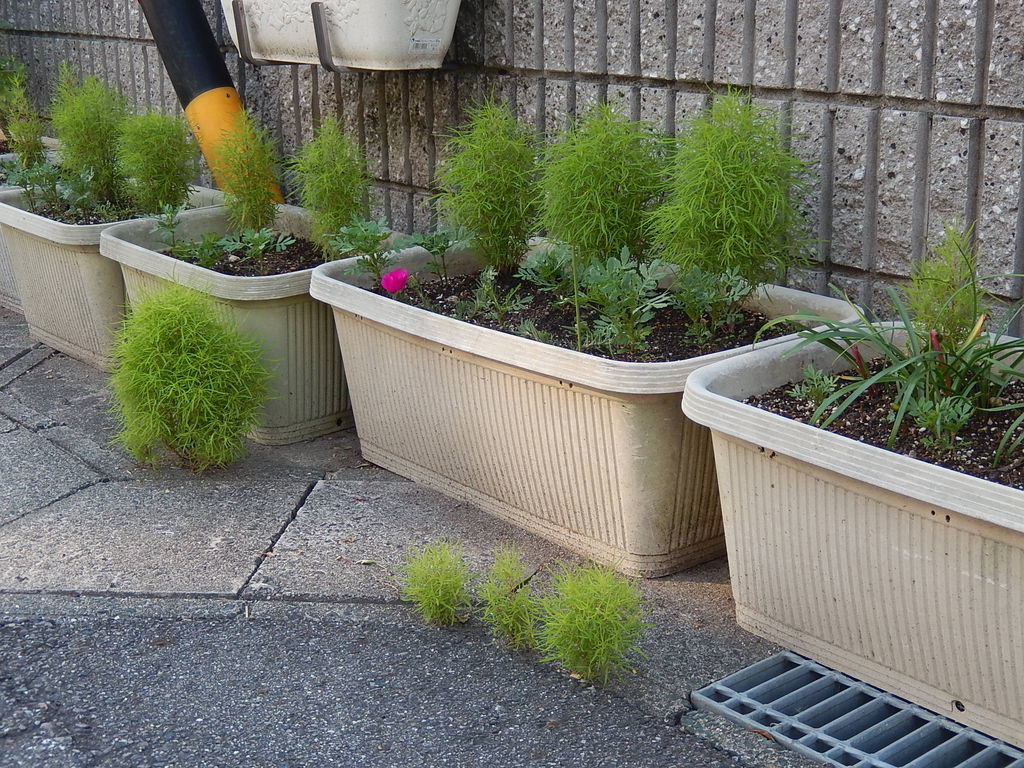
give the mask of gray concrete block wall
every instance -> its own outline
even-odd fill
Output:
[[[466,107],[491,91],[513,103],[521,117],[542,132],[553,133],[590,104],[608,98],[622,101],[628,113],[676,134],[707,101],[709,92],[731,86],[752,86],[757,99],[791,117],[793,150],[817,163],[817,181],[805,204],[814,238],[815,265],[794,275],[792,282],[824,292],[831,283],[866,301],[878,301],[886,284],[901,280],[948,220],[975,221],[986,271],[1004,272],[1024,270],[1024,184],[1024,78],[1024,9],[1019,0],[464,0],[447,69],[434,72],[333,74],[314,67],[279,66],[256,69],[240,63],[226,35],[218,0],[203,0],[242,96],[288,152],[309,135],[324,114],[336,114],[364,147],[376,182],[370,203],[397,228],[427,228],[436,221],[429,199],[431,183],[444,147],[441,135],[464,118]],[[30,65],[33,89],[41,105],[54,84],[59,60],[117,84],[136,107],[178,108],[135,0],[0,0],[0,18],[7,29],[0,46]],[[1021,279],[1001,278],[992,283],[1005,297],[1021,297]]]

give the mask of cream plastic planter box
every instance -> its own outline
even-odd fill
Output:
[[[873,447],[743,404],[742,399],[800,379],[806,363],[828,371],[835,363],[835,354],[819,347],[783,357],[784,346],[773,347],[703,369],[689,378],[682,406],[688,417],[712,429],[737,619],[741,626],[759,635],[998,738],[1024,747],[1024,492]]]
[[[22,308],[13,266],[2,231],[0,231],[0,307],[5,307],[20,313]],[[0,163],[10,163],[17,160],[17,155],[13,153],[0,155]],[[56,145],[55,139],[43,138],[44,143],[52,150]],[[12,185],[0,186],[0,191],[18,188]]]
[[[333,62],[335,66],[379,70],[423,69],[440,67],[452,40],[461,0],[324,0],[322,4]],[[321,64],[319,56],[309,0],[246,0],[243,5],[251,55],[260,59],[307,64]],[[220,0],[232,40],[238,45],[238,37],[231,0]]]
[[[21,305],[12,263],[2,232],[0,232],[0,307],[11,309],[17,312],[21,312]],[[14,153],[0,154],[0,163],[9,163],[15,161],[17,157]],[[17,188],[10,185],[1,185],[0,192]]]
[[[99,254],[100,233],[117,223],[86,225],[68,224],[43,217],[25,210],[23,193],[19,188],[0,192],[0,231],[7,246],[22,308],[32,338],[100,369],[109,369],[112,334],[122,319],[125,293],[119,266]],[[195,188],[190,203],[195,206],[220,202],[220,193],[212,189]]]
[[[630,363],[611,361],[472,325],[367,292],[351,284],[345,263],[331,263],[315,269],[310,293],[333,306],[362,453],[368,460],[486,510],[571,549],[635,575],[660,576],[722,555],[724,546],[712,454],[707,431],[684,418],[678,405],[687,376],[708,362],[738,354],[735,350],[678,362]],[[843,318],[850,313],[846,303],[784,288],[774,288],[754,302],[770,314],[785,314],[804,308]],[[420,255],[402,264],[414,272],[427,258]]]
[[[276,394],[264,408],[260,425],[251,436],[263,444],[286,444],[329,433],[351,424],[351,415],[339,352],[329,309],[309,296],[311,269],[273,276],[245,277],[224,275],[159,253],[166,246],[155,234],[152,220],[139,220],[117,225],[103,233],[100,250],[123,272],[129,303],[169,282],[182,284],[209,294],[241,328],[263,343],[264,361],[272,371],[271,388]],[[207,232],[227,233],[228,229],[226,207],[216,207],[182,213],[176,235],[179,240],[197,239]],[[280,206],[275,226],[280,231],[308,237],[311,228],[307,211],[293,206]]]

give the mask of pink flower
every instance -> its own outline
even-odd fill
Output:
[[[403,290],[408,282],[409,274],[405,269],[397,269],[390,272],[383,274],[381,278],[381,287],[390,293],[394,294]]]

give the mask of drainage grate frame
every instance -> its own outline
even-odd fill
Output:
[[[740,725],[769,732],[778,743],[812,759],[841,768],[1024,768],[1024,751],[787,650],[734,673],[691,694],[695,707],[716,713]]]

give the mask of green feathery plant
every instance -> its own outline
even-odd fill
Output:
[[[368,209],[365,200],[370,179],[363,154],[356,143],[344,133],[339,122],[330,118],[323,121],[314,138],[303,146],[292,160],[290,167],[298,186],[301,205],[311,211],[314,237],[321,247],[330,248],[323,237],[339,232],[342,228],[367,215]]]
[[[13,57],[5,56],[0,58],[0,131],[10,139],[9,123],[18,112],[25,93],[24,85],[26,73],[24,64]]]
[[[977,268],[978,254],[971,242],[973,226],[963,230],[956,222],[944,224],[944,234],[941,243],[930,251],[929,257],[919,261],[913,266],[910,282],[904,289],[907,296],[907,309],[918,331],[936,330],[944,343],[954,346],[961,344],[972,330],[978,318],[984,311],[983,300],[985,293],[974,278]]]
[[[927,432],[924,442],[944,451],[954,447],[957,433],[977,411],[1019,413],[1005,432],[993,458],[993,467],[1024,444],[1024,403],[1005,403],[1003,394],[1007,386],[1024,378],[1024,340],[1005,333],[1016,312],[1008,312],[1003,325],[986,334],[989,318],[981,306],[983,292],[973,271],[978,259],[966,233],[947,227],[942,244],[932,252],[935,263],[914,270],[908,292],[914,303],[930,298],[917,317],[892,286],[885,288],[898,319],[894,323],[874,324],[850,301],[859,318],[854,322],[845,322],[806,312],[772,320],[764,329],[791,321],[806,326],[792,352],[813,344],[823,345],[852,367],[834,390],[820,401],[810,420],[825,428],[841,416],[867,389],[878,386],[892,390],[892,424],[886,445],[891,449],[907,417]],[[963,334],[964,318],[976,313],[971,327]],[[876,358],[873,366],[865,358]]]
[[[239,230],[261,230],[272,226],[276,215],[276,151],[271,138],[266,131],[257,125],[253,117],[244,111],[239,113],[236,123],[222,138],[217,150],[214,166],[224,194],[224,202],[228,209],[228,217],[232,227]]]
[[[648,624],[646,618],[648,612],[637,585],[608,568],[596,565],[564,566],[555,571],[551,591],[540,598],[540,626],[537,643],[544,660],[557,662],[582,679],[603,684],[615,675],[625,670],[634,656],[643,656],[638,645]]]
[[[187,124],[181,117],[151,112],[127,118],[122,125],[117,147],[117,155],[121,174],[126,178],[128,193],[139,211],[158,213],[164,205],[183,206],[188,200],[190,182],[196,172],[198,151]]]
[[[508,106],[488,99],[481,105],[470,110],[468,124],[450,133],[446,145],[447,156],[440,167],[437,180],[440,191],[437,197],[442,211],[454,226],[464,228],[472,233],[472,241],[483,257],[503,275],[511,274],[526,251],[536,216],[537,190],[535,178],[537,169],[537,141],[532,131],[517,120]]]
[[[6,115],[6,123],[3,129],[7,136],[12,149],[17,154],[19,163],[23,168],[43,164],[46,159],[43,141],[44,125],[42,118],[32,107],[27,96],[23,73],[16,73],[4,96]]]
[[[401,598],[413,603],[416,610],[425,621],[442,626],[451,625],[460,620],[461,614],[467,612],[471,604],[470,581],[470,571],[464,557],[461,545],[455,542],[440,540],[419,548],[412,548],[407,555],[401,578]]]
[[[244,452],[244,437],[259,421],[259,412],[267,397],[270,374],[262,360],[259,344],[247,338],[220,316],[209,298],[184,286],[173,285],[149,295],[134,305],[116,339],[113,355],[115,363],[111,378],[114,399],[112,408],[122,427],[117,439],[134,458],[148,464],[157,464],[162,446],[197,471],[225,466]]]
[[[73,179],[88,178],[89,191],[96,203],[115,206],[122,204],[125,185],[117,160],[117,143],[123,123],[129,114],[126,99],[113,89],[91,76],[80,82],[65,63],[61,68],[55,96],[51,109],[51,117],[56,137],[60,143],[60,166],[66,178]]]
[[[784,148],[774,113],[757,106],[737,92],[716,96],[712,107],[694,119],[678,141],[671,165],[665,200],[651,214],[651,238],[660,256],[685,268],[696,266],[711,274],[734,268],[753,287],[776,278],[784,269],[802,261],[807,242],[807,225],[798,205],[798,197],[808,190],[808,165]]]
[[[536,645],[536,603],[530,588],[532,573],[523,559],[521,552],[512,545],[503,545],[494,552],[494,560],[478,590],[482,604],[481,617],[494,636],[505,638],[510,647],[520,649],[533,649]]]
[[[630,120],[623,115],[620,108],[607,104],[597,104],[580,120],[563,131],[547,149],[539,181],[541,196],[540,224],[550,237],[571,246],[585,259],[616,256],[624,246],[634,255],[641,256],[646,252],[646,217],[663,184],[665,141],[650,123]]]

